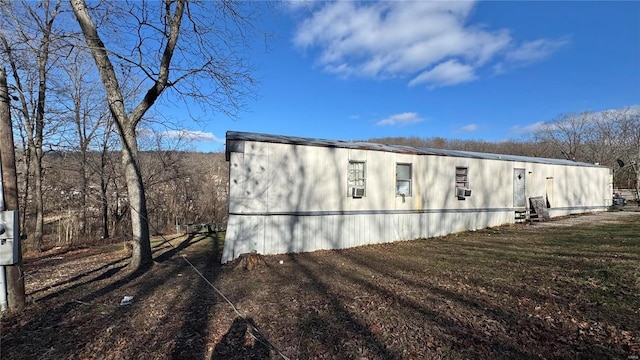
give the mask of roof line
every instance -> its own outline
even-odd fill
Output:
[[[589,167],[606,167],[604,166],[583,162],[579,162],[563,159],[545,158],[513,155],[454,150],[423,148],[399,145],[388,145],[376,143],[357,141],[333,140],[269,134],[247,132],[231,131],[227,131],[226,136],[227,141],[239,140],[285,144],[339,148],[380,151],[407,154],[445,156],[506,161],[516,161],[560,165],[580,166]]]

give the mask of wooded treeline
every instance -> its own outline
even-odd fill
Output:
[[[20,190],[20,197],[25,210],[22,219],[27,239],[24,243],[29,250],[45,249],[55,246],[74,246],[109,240],[127,240],[130,236],[130,210],[119,152],[109,151],[104,154],[92,151],[87,153],[54,151],[45,152],[43,159],[43,240],[39,245],[29,237],[29,229],[35,228],[36,210],[25,184],[34,182],[27,180],[34,175],[26,170],[24,153],[18,151],[18,163]],[[174,233],[176,224],[226,222],[228,169],[223,153],[206,153],[179,151],[145,151],[140,153],[140,160],[147,197],[151,234]]]
[[[190,116],[189,106],[200,106],[210,116],[217,114],[233,117],[244,105],[244,99],[252,97],[255,84],[246,54],[250,37],[258,33],[253,21],[263,7],[229,0],[198,2],[176,0],[123,2],[110,0],[97,2],[81,0],[0,1],[0,66],[6,67],[16,142],[21,154],[23,232],[31,239],[25,243],[41,250],[52,233],[50,226],[51,208],[69,208],[68,213],[80,219],[75,225],[83,235],[113,236],[123,230],[109,224],[129,222],[128,236],[133,247],[131,262],[133,269],[145,269],[152,261],[149,235],[167,218],[180,215],[147,208],[162,202],[147,192],[161,191],[159,197],[165,197],[175,173],[154,172],[155,162],[160,161],[163,171],[187,161],[151,156],[144,151],[184,150],[177,135],[190,133],[180,130],[183,119],[156,112],[154,105],[162,101],[184,110],[181,115]],[[216,208],[210,199],[207,204],[188,203],[193,194],[185,184],[175,185],[175,199],[164,199],[177,202],[182,197],[189,212]],[[187,171],[182,179],[205,183],[200,178]],[[101,214],[100,232],[96,230],[96,208]],[[120,159],[116,162],[113,151],[120,151]],[[69,176],[72,163],[77,173]],[[65,183],[74,178],[73,187]],[[96,206],[96,197],[104,202]]]
[[[640,185],[640,117],[640,108],[636,106],[626,108],[595,112],[587,111],[579,113],[560,114],[555,118],[535,125],[519,139],[497,142],[470,140],[445,139],[440,137],[428,138],[411,137],[407,138],[380,138],[369,140],[373,142],[421,147],[469,151],[574,160],[574,161],[598,164],[612,168],[614,173],[614,188],[634,189]]]

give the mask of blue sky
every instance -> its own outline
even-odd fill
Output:
[[[256,99],[247,100],[247,109],[234,120],[216,113],[203,124],[184,122],[185,131],[193,132],[195,148],[204,151],[223,150],[225,131],[232,130],[332,139],[355,140],[383,137],[409,136],[496,141],[518,138],[538,123],[551,120],[562,113],[607,110],[640,105],[640,2],[548,1],[512,1],[454,2],[402,1],[324,2],[305,1],[288,3],[265,15],[261,28],[275,37],[266,46],[260,38],[249,52],[259,85]],[[178,113],[184,110],[166,109]]]

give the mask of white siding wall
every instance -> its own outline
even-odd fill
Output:
[[[549,210],[552,217],[587,211],[605,210],[611,199],[611,179],[608,168],[554,165],[444,156],[418,155],[366,150],[245,141],[244,152],[230,152],[229,218],[222,262],[227,262],[254,250],[262,254],[274,254],[354,247],[361,245],[439,236],[462,231],[479,229],[514,222],[513,199],[513,168],[526,168],[526,197],[549,195],[553,202]],[[347,194],[347,173],[349,160],[366,161],[366,197],[354,199]],[[412,196],[404,198],[395,195],[396,163],[412,163]],[[455,166],[467,167],[471,196],[459,201],[455,194]]]

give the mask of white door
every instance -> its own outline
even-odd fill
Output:
[[[515,208],[526,208],[525,182],[525,169],[514,169],[513,184],[513,203]]]

